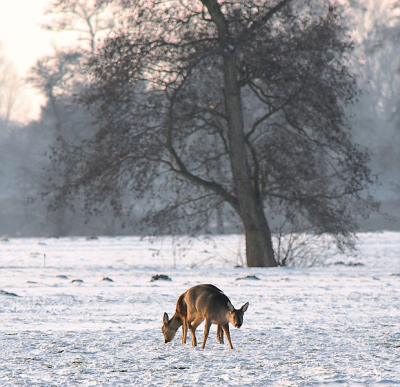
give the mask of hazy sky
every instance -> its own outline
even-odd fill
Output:
[[[0,41],[2,46],[1,53],[13,64],[18,75],[22,77],[26,76],[29,70],[39,58],[53,53],[53,44],[64,45],[71,39],[68,33],[63,34],[50,32],[41,28],[40,25],[45,22],[44,10],[53,1],[49,0],[0,0]],[[43,101],[32,89],[27,89],[25,94],[30,106],[30,118],[36,117],[39,111],[40,105]]]

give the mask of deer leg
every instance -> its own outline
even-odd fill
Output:
[[[204,349],[206,343],[207,337],[208,337],[211,324],[211,320],[206,319],[205,321],[204,332],[204,336],[202,346],[201,348]]]
[[[223,336],[224,336],[223,330],[221,325],[218,325],[217,328],[217,341],[221,344],[225,343],[224,342]]]
[[[187,326],[188,326],[191,333],[192,341],[192,346],[196,346],[197,344],[197,340],[195,335],[195,331],[204,319],[204,318],[198,315],[194,318],[193,324],[188,321]]]
[[[229,329],[229,325],[228,323],[224,325],[223,324],[223,329],[224,331],[230,347],[232,350],[233,348],[231,341]]]
[[[189,330],[191,334],[192,342],[192,346],[196,346],[197,345],[197,341],[196,338],[195,333],[192,326],[190,322],[188,321],[187,325],[188,325]]]
[[[186,320],[184,319],[183,318],[182,331],[182,344],[186,344],[187,332],[188,325]]]
[[[197,314],[192,324],[192,326],[194,330],[195,331],[199,325],[203,322],[204,318],[202,316],[198,315]]]

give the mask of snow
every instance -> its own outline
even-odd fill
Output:
[[[304,269],[282,268],[265,269],[234,268],[243,258],[243,238],[237,235],[198,239],[186,245],[181,239],[167,237],[156,239],[131,237],[87,239],[83,238],[15,239],[0,241],[0,351],[0,385],[37,386],[65,385],[102,386],[138,385],[213,386],[281,386],[338,385],[361,386],[369,385],[388,386],[400,385],[400,232],[360,234],[360,255],[356,260],[364,265],[333,265]],[[178,296],[190,287],[202,283],[211,283],[223,290],[237,308],[249,301],[250,305],[240,329],[230,328],[234,349],[230,350],[227,343],[220,345],[215,338],[216,326],[212,326],[205,349],[182,344],[180,329],[172,343],[164,344],[161,328],[163,313],[173,314]],[[168,275],[172,281],[150,281],[155,274]],[[198,343],[202,342],[202,324],[197,331]],[[339,257],[345,263],[352,259]]]

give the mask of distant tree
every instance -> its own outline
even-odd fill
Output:
[[[31,70],[28,80],[31,84],[43,93],[47,102],[42,110],[42,114],[38,124],[34,126],[34,130],[42,135],[45,133],[51,138],[44,151],[51,159],[51,147],[57,147],[63,149],[69,144],[78,145],[85,136],[92,131],[92,120],[87,111],[76,103],[74,97],[81,89],[87,77],[82,70],[82,63],[94,54],[99,36],[107,36],[113,27],[113,21],[112,14],[107,11],[106,1],[78,0],[54,0],[49,6],[45,14],[51,18],[43,27],[54,32],[69,31],[76,34],[79,43],[73,47],[64,49],[55,49],[54,54],[40,59]],[[68,209],[66,203],[58,207],[50,217],[53,222],[53,233],[60,235],[66,235],[71,227],[68,223]],[[67,185],[71,174],[73,173],[74,165],[64,165],[65,173],[61,174],[50,170],[46,165],[41,164],[42,172],[46,174],[49,181]],[[42,180],[41,192],[47,192],[46,183]],[[74,201],[79,204],[79,196]],[[47,199],[51,194],[43,196]]]
[[[348,69],[348,61],[352,48],[340,10],[331,6],[324,8],[319,2],[282,0],[271,2],[257,0],[232,2],[215,0],[162,2],[145,0],[120,0],[123,14],[115,36],[106,40],[90,63],[90,83],[81,100],[95,110],[99,129],[94,136],[73,149],[59,148],[54,150],[54,166],[74,165],[74,175],[67,184],[59,186],[59,204],[83,188],[88,210],[95,209],[110,196],[116,212],[122,214],[126,192],[139,201],[146,197],[151,204],[144,219],[164,233],[176,226],[186,233],[196,232],[220,203],[227,203],[243,224],[248,266],[274,266],[278,264],[272,244],[270,222],[275,215],[283,216],[294,228],[335,235],[339,248],[352,247],[352,234],[357,228],[357,216],[366,216],[375,205],[370,197],[364,197],[366,187],[371,183],[367,152],[354,143],[345,111],[357,95],[355,78]]]
[[[42,154],[49,154],[52,147],[59,143],[61,147],[64,146],[62,138],[68,138],[70,143],[78,144],[76,138],[79,138],[79,130],[83,127],[77,124],[77,115],[78,106],[73,103],[71,95],[75,91],[78,76],[80,72],[80,62],[81,54],[74,51],[59,51],[53,56],[40,59],[31,70],[30,75],[28,79],[30,83],[41,91],[45,95],[47,102],[43,108],[40,121],[40,125],[36,125],[34,129],[41,137],[45,133],[46,142],[45,147],[39,148]],[[68,228],[66,222],[67,205],[63,205],[58,207],[54,217],[54,234],[60,236],[68,235]],[[64,174],[51,174],[46,177],[52,181],[67,183],[68,176]],[[41,163],[36,165],[44,173],[49,170],[49,165]],[[46,191],[46,179],[40,181],[41,187],[41,191]]]
[[[393,168],[394,165],[398,165],[400,161],[400,47],[399,43],[400,33],[400,1],[396,0],[391,4],[390,11],[390,15],[388,19],[386,27],[380,30],[380,36],[383,43],[381,49],[381,55],[384,59],[381,61],[391,62],[392,66],[389,73],[394,78],[390,80],[389,90],[391,94],[391,103],[389,107],[391,113],[390,120],[395,123],[395,131],[390,137],[390,154],[386,156],[386,161],[394,173],[392,175],[392,184],[394,189],[397,193],[397,200],[400,201],[400,173],[398,168]],[[390,54],[391,60],[387,61],[387,50]]]
[[[400,161],[400,132],[399,128],[400,116],[400,74],[399,70],[400,58],[400,48],[398,43],[400,34],[400,3],[395,0],[383,0],[379,2],[364,0],[351,0],[349,10],[352,14],[356,29],[354,33],[357,42],[353,58],[353,64],[359,76],[362,94],[355,106],[356,112],[355,138],[361,143],[369,147],[372,155],[370,166],[379,175],[380,187],[375,193],[382,201],[382,211],[391,213],[389,217],[393,218],[398,208],[400,180],[400,174],[397,166]],[[390,227],[394,226],[393,222]]]
[[[24,101],[22,95],[22,88],[23,84],[14,69],[12,65],[2,53],[0,43],[0,118],[8,125],[10,121],[18,119],[17,114],[20,108],[24,107]]]
[[[96,41],[101,36],[108,36],[114,27],[114,16],[108,8],[108,0],[54,0],[48,7],[46,14],[52,16],[52,20],[42,26],[50,31],[61,32],[71,31],[78,34],[78,39],[87,43],[90,46],[82,48],[94,55],[96,50]]]

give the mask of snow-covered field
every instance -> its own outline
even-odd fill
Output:
[[[306,269],[275,268],[271,269],[234,268],[243,257],[243,239],[235,235],[195,241],[187,248],[181,240],[168,238],[152,240],[132,237],[110,238],[11,239],[0,244],[0,385],[35,386],[103,385],[108,386],[131,385],[224,386],[377,385],[391,386],[400,385],[400,233],[385,232],[360,235],[360,266],[336,265]],[[164,344],[161,328],[163,311],[173,314],[178,296],[192,285],[209,282],[221,288],[237,308],[249,300],[250,304],[241,329],[230,328],[234,350],[216,342],[214,325],[204,350],[181,344],[181,329],[171,343]],[[154,274],[167,274],[172,280],[150,281]],[[202,341],[202,324],[197,331],[198,343]]]

